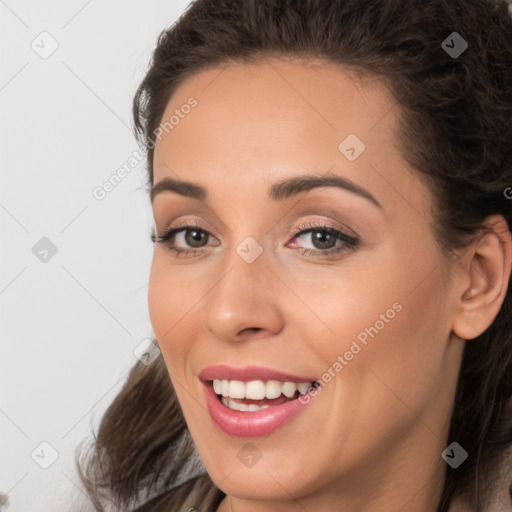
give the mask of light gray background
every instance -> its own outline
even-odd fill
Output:
[[[103,201],[93,198],[92,189],[101,185],[139,149],[131,131],[131,103],[160,31],[174,22],[189,4],[189,0],[132,1],[110,0],[36,1],[0,0],[0,153],[1,157],[0,226],[2,237],[0,256],[0,387],[0,492],[9,494],[8,512],[76,511],[81,509],[71,503],[85,500],[73,463],[75,447],[97,427],[104,411],[121,388],[127,372],[136,361],[133,351],[143,339],[153,335],[147,308],[147,283],[152,254],[150,231],[153,225],[150,204],[143,187],[146,179],[143,160]],[[48,237],[58,249],[56,254],[43,263],[31,250],[42,237]],[[60,45],[52,55],[44,59],[30,47],[34,40],[42,52],[51,49],[52,40],[39,34],[45,31]],[[58,459],[47,469],[42,469],[31,456],[35,449],[39,463],[51,460],[51,450],[40,443],[46,441],[58,452]]]

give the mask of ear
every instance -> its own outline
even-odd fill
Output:
[[[502,305],[507,292],[511,272],[512,260],[512,238],[506,221],[502,215],[492,215],[485,220],[486,229],[467,249],[461,261],[463,270],[462,291],[459,297],[452,329],[458,337],[468,340],[476,338],[481,334],[492,324]]]

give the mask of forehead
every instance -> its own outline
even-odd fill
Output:
[[[288,61],[269,59],[258,63],[225,65],[201,71],[185,80],[178,88],[170,100],[162,118],[162,124],[173,116],[180,121],[163,133],[156,145],[154,157],[154,183],[172,173],[184,179],[222,188],[224,184],[233,185],[233,178],[249,188],[259,182],[267,183],[301,171],[310,171],[323,174],[330,170],[369,188],[381,184],[382,192],[392,198],[397,192],[408,193],[421,185],[398,154],[396,136],[399,107],[383,79],[326,61]],[[347,149],[355,145],[356,159],[347,158]],[[183,108],[191,98],[198,103],[193,109]]]
[[[393,132],[394,116],[390,114],[396,102],[387,89],[383,79],[367,75],[357,76],[354,70],[324,61],[287,61],[268,59],[267,61],[248,64],[231,64],[202,71],[185,80],[171,98],[162,118],[162,124],[176,116],[191,97],[197,100],[197,106],[167,133],[163,133],[162,144],[157,144],[156,154],[162,149],[178,151],[192,134],[197,144],[205,150],[229,145],[232,152],[244,152],[256,145],[270,151],[300,146],[315,145],[324,140],[324,148],[337,152],[339,143],[350,134],[358,135],[369,150]],[[229,133],[230,141],[224,137]],[[381,123],[381,129],[374,129]]]

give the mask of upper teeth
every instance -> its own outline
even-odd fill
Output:
[[[283,382],[275,380],[264,381],[260,380],[255,380],[247,382],[232,380],[227,380],[213,379],[213,386],[215,393],[220,394],[224,397],[243,399],[243,398],[257,400],[261,400],[265,398],[274,399],[278,397],[282,394],[289,398],[293,398],[297,390],[302,394],[306,393],[313,383],[305,382],[300,383],[290,382]]]

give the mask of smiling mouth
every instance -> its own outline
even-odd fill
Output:
[[[221,379],[213,379],[208,382],[219,400],[224,406],[234,411],[249,412],[254,412],[293,401],[309,391],[313,387],[319,387],[319,382],[284,382],[276,380],[270,380],[266,381],[260,380],[245,381]]]
[[[321,385],[318,381],[308,381],[294,377],[290,375],[281,374],[282,378],[287,380],[256,380],[256,373],[265,374],[274,379],[278,378],[280,372],[273,371],[247,370],[235,370],[225,367],[220,371],[219,369],[203,371],[201,377],[207,408],[214,426],[222,432],[231,436],[246,437],[259,437],[269,435],[291,422],[294,417],[310,407],[310,403],[316,400],[314,390]],[[246,373],[248,380],[232,380],[217,378],[230,375]]]

